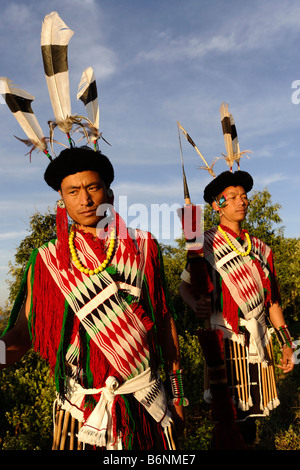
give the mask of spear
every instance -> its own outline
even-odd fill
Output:
[[[195,149],[198,154],[204,163],[205,165],[204,167],[200,167],[201,169],[205,169],[214,177],[216,176],[212,168],[216,160],[215,160],[211,166],[209,166],[209,165],[202,154],[198,148],[195,143],[190,136],[178,121],[177,120],[178,129],[180,129],[187,140]]]
[[[178,123],[177,122],[178,126],[179,145],[180,149],[181,161],[183,177],[183,183],[184,195],[185,205],[191,204],[190,195],[187,182],[184,165],[183,158],[182,148],[180,136],[180,130],[179,128],[180,124]]]

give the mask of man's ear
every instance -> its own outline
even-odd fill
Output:
[[[212,203],[212,207],[215,211],[219,212],[220,209],[217,203],[215,202],[217,201],[213,201]]]
[[[113,205],[114,201],[114,194],[112,189],[110,187],[107,191],[108,201],[109,204]]]

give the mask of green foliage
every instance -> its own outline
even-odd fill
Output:
[[[289,322],[294,322],[299,321],[300,303],[300,239],[282,238],[277,238],[277,246],[273,247],[275,255],[275,264],[284,310],[285,316]]]
[[[7,325],[10,313],[10,310],[8,309],[4,309],[0,307],[0,338],[2,334]]]
[[[30,217],[29,227],[28,231],[30,232],[28,236],[23,239],[18,248],[15,255],[15,265],[9,262],[9,274],[13,277],[13,281],[7,281],[10,287],[9,302],[13,302],[18,292],[21,280],[31,253],[34,249],[39,247],[48,241],[56,237],[56,216],[48,210],[47,214],[42,214],[37,212]]]
[[[50,377],[48,365],[31,350],[19,363],[0,371],[0,449],[7,450],[24,450],[51,449],[52,441],[52,410],[54,395],[54,380]],[[31,253],[33,249],[56,237],[55,222],[56,216],[49,211],[45,214],[35,213],[30,217],[29,234],[20,244],[15,255],[15,265],[10,264],[10,273],[13,279],[9,282],[10,288],[9,302],[12,303],[18,291],[23,274]],[[1,311],[0,326],[0,336],[6,327],[8,319],[8,311]]]
[[[300,434],[299,430],[300,420],[300,367],[296,365],[292,373],[287,375],[283,374],[279,368],[276,368],[276,380],[280,402],[280,406],[273,410],[270,416],[258,422],[258,437],[256,445],[257,450],[300,450]],[[281,356],[278,344],[274,340],[274,345],[275,361],[278,363]]]
[[[180,445],[182,449],[191,450],[208,450],[211,445],[213,424],[210,419],[209,409],[208,405],[204,402],[203,396],[204,386],[204,361],[203,354],[197,336],[189,331],[185,331],[183,336],[179,335],[179,339],[181,355],[181,361],[184,365],[183,372],[183,382],[185,386],[185,393],[189,400],[189,405],[185,410],[185,415],[186,427],[183,435],[180,439]]]
[[[5,450],[50,450],[52,445],[52,412],[53,402],[55,397],[53,380],[50,376],[48,367],[42,359],[31,350],[20,362],[11,367],[0,372],[0,449]]]
[[[176,321],[178,333],[184,335],[187,330],[194,331],[199,325],[198,321],[190,310],[183,301],[179,293],[179,286],[181,281],[180,277],[186,263],[186,254],[182,240],[177,240],[178,246],[176,247],[165,245],[161,245],[164,262],[164,267],[167,286],[169,291],[172,304],[177,317]],[[190,329],[193,324],[193,330]]]
[[[253,192],[250,199],[250,203],[247,214],[247,217],[244,224],[243,223],[244,228],[248,229],[251,235],[258,237],[266,243],[271,246],[274,239],[278,235],[283,235],[283,227],[277,228],[275,227],[282,222],[279,213],[281,206],[272,202],[271,195],[265,188],[263,191],[257,192]]]

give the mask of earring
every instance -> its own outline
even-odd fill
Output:
[[[67,270],[69,266],[69,262],[70,260],[69,255],[68,232],[68,220],[66,207],[64,202],[61,198],[56,204],[57,208],[56,215],[56,227],[58,243],[57,248],[57,256],[59,263],[60,268]]]
[[[57,208],[61,209],[65,209],[65,204],[63,200],[64,199],[61,199],[56,202]]]

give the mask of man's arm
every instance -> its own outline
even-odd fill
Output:
[[[282,309],[278,303],[273,303],[269,309],[270,320],[275,329],[279,331],[279,327],[282,327],[285,323],[284,317]],[[277,366],[282,369],[284,373],[292,371],[294,367],[294,364],[292,360],[293,350],[290,346],[285,345],[282,349],[282,354],[281,365]]]
[[[176,325],[170,313],[169,313],[164,316],[164,327],[163,329],[164,333],[164,337],[162,343],[162,350],[166,366],[167,371],[172,372],[170,371],[180,369],[180,356],[179,343]]]
[[[6,364],[0,364],[0,370],[14,363],[19,361],[31,347],[31,341],[28,328],[28,319],[30,310],[31,298],[31,292],[30,277],[31,267],[28,272],[27,281],[27,297],[23,304],[21,309],[16,324],[0,339],[5,343],[6,351]]]
[[[184,281],[182,281],[179,288],[180,295],[183,300],[192,310],[198,318],[209,319],[211,314],[211,300],[209,296],[200,295],[197,299],[192,291],[190,284]]]
[[[170,313],[165,315],[163,320],[164,324],[164,329],[163,327],[164,335],[161,347],[162,347],[162,351],[166,365],[165,369],[167,374],[176,371],[180,371],[181,366],[180,363],[180,350],[178,337],[176,325],[174,320]],[[181,432],[183,428],[184,424],[184,420],[183,405],[172,405],[172,411],[175,419],[177,423],[178,431]],[[166,379],[169,380],[169,377]]]

